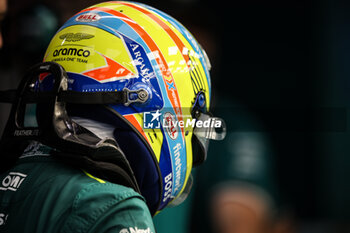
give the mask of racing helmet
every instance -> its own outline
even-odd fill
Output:
[[[219,118],[212,117],[209,112],[211,89],[209,70],[210,62],[205,52],[187,29],[172,17],[159,10],[143,4],[132,2],[114,1],[94,5],[83,10],[72,17],[60,28],[51,41],[44,56],[44,62],[56,62],[64,68],[68,77],[68,90],[83,93],[123,93],[122,101],[101,105],[78,104],[68,110],[70,115],[91,119],[111,126],[114,138],[126,156],[135,175],[140,191],[152,213],[158,212],[169,204],[176,205],[184,200],[191,186],[191,168],[205,161],[209,139],[223,139],[225,132],[224,122]],[[49,75],[43,74],[40,78],[39,87],[44,90],[50,88],[53,82]]]

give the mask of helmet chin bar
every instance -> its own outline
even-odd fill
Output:
[[[44,62],[32,67],[21,82],[15,94],[14,91],[1,92],[0,101],[7,102],[13,102],[11,112],[0,143],[1,159],[1,164],[0,171],[4,171],[10,168],[32,140],[34,140],[56,149],[53,152],[56,157],[69,163],[71,159],[78,166],[83,169],[89,169],[110,174],[102,177],[112,182],[117,181],[121,184],[130,187],[139,193],[139,188],[132,170],[124,154],[120,149],[115,141],[111,140],[102,140],[90,131],[76,123],[68,116],[66,109],[66,102],[88,104],[90,100],[96,98],[91,104],[104,104],[112,101],[119,103],[127,103],[130,92],[121,91],[112,93],[108,92],[92,93],[83,93],[68,91],[68,80],[67,75],[63,67],[56,63],[52,62]],[[50,73],[53,78],[53,87],[51,91],[39,92],[37,86],[39,75],[44,73]],[[25,126],[25,110],[28,104],[37,104],[37,126]]]

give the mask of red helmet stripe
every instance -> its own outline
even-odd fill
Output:
[[[186,62],[188,68],[190,69],[189,62],[189,57],[188,53],[184,53],[184,48],[186,51],[186,47],[184,44],[181,40],[171,28],[158,17],[153,13],[139,6],[125,2],[121,2],[119,3],[133,8],[143,13],[155,21],[158,25],[162,27],[172,39],[174,41]]]
[[[179,121],[183,120],[182,119],[182,114],[181,105],[178,93],[174,79],[166,61],[163,55],[157,45],[144,29],[130,18],[124,14],[118,11],[109,8],[103,7],[94,7],[85,9],[78,13],[79,14],[88,11],[100,11],[108,13],[116,16],[122,20],[135,30],[145,42],[149,47],[151,51],[158,54],[160,56],[155,56],[155,60],[156,60],[162,73],[163,78],[166,85],[167,95],[173,107]],[[183,129],[182,132],[183,134]]]

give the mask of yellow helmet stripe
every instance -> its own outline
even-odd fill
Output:
[[[143,28],[126,15],[116,10],[110,8],[104,7],[94,7],[88,8],[78,13],[78,14],[83,12],[97,10],[95,11],[100,11],[108,13],[118,17],[126,23],[136,31],[149,47],[152,52],[157,54],[160,56],[156,56],[156,60],[162,73],[163,80],[167,87],[167,94],[176,114],[179,121],[183,121],[181,105],[179,95],[176,86],[175,81],[166,61],[161,51],[153,40]],[[183,135],[183,130],[181,130],[181,131]]]

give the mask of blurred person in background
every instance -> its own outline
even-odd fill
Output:
[[[238,181],[232,181],[230,182],[222,183],[213,188],[213,194],[211,202],[211,216],[212,227],[216,233],[295,233],[295,226],[292,225],[292,219],[285,216],[278,216],[275,204],[270,195],[263,189],[255,185],[247,183],[242,183]]]
[[[223,144],[212,143],[209,152],[208,163],[197,169],[197,183],[195,187],[194,206],[192,216],[191,232],[222,233],[294,233],[293,219],[289,215],[287,211],[283,209],[283,202],[279,194],[279,189],[276,177],[275,156],[269,137],[260,122],[246,107],[232,102],[222,101],[214,110],[216,114],[220,113],[228,119],[227,124],[228,134]]]
[[[273,217],[275,208],[269,195],[262,189],[256,186],[249,184],[237,182],[228,182],[220,184],[216,187],[214,187],[215,191],[211,201],[211,208],[213,227],[219,233],[274,233],[273,226]]]

